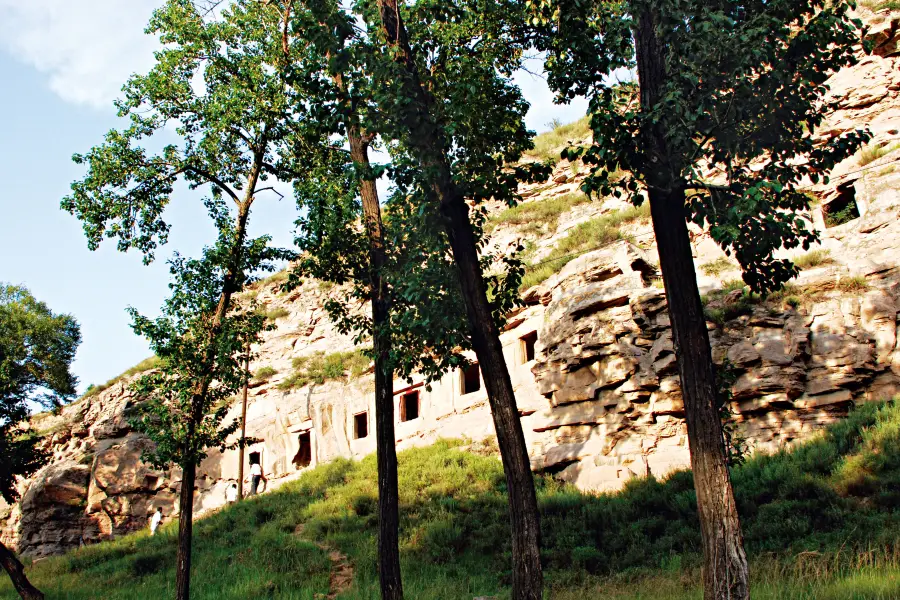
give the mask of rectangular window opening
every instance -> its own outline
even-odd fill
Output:
[[[405,422],[419,418],[419,391],[414,391],[402,395],[400,406],[400,418],[401,422]]]
[[[368,418],[367,411],[354,415],[354,439],[360,439],[368,437]]]
[[[299,434],[299,449],[292,461],[296,469],[302,469],[309,466],[311,463],[312,453],[310,432],[307,431]]]
[[[535,360],[535,345],[537,341],[537,332],[535,331],[522,336],[520,339],[522,350],[523,364]]]
[[[462,395],[473,393],[479,391],[481,386],[480,377],[480,369],[478,363],[473,363],[462,371],[463,375],[462,380]]]

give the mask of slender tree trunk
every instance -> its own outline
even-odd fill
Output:
[[[44,600],[44,594],[34,587],[27,578],[22,564],[16,557],[4,544],[0,543],[0,562],[12,581],[14,588],[23,600]]]
[[[645,176],[647,182],[653,224],[667,299],[686,415],[691,461],[696,492],[704,555],[703,586],[705,600],[749,600],[749,572],[743,545],[740,523],[729,474],[722,426],[717,407],[717,394],[708,333],[697,283],[687,226],[684,189],[680,179],[680,158],[669,153],[664,119],[642,130],[642,142],[649,155]],[[660,15],[645,9],[638,17],[635,35],[642,108],[649,109],[659,103],[666,75],[663,49],[657,33]]]
[[[348,133],[352,159],[363,174],[360,183],[360,189],[366,227],[370,248],[370,293],[373,316],[373,347],[375,358],[375,405],[379,511],[378,559],[382,600],[402,600],[403,594],[399,550],[399,503],[396,444],[393,397],[393,372],[390,363],[391,338],[389,324],[390,299],[382,275],[386,261],[380,205],[375,181],[371,174],[368,153],[368,143],[355,117],[351,117]]]
[[[513,600],[540,600],[542,596],[543,578],[540,560],[540,520],[530,463],[512,385],[497,329],[494,323],[478,258],[478,252],[465,200],[452,179],[446,142],[431,113],[433,101],[421,84],[397,0],[378,0],[383,33],[396,52],[396,61],[404,69],[402,86],[408,102],[404,103],[402,119],[409,134],[407,141],[415,152],[422,168],[432,174],[432,193],[439,203],[446,231],[449,237],[462,289],[474,349],[481,368],[490,404],[507,482],[512,539],[513,567]]]
[[[176,600],[188,600],[190,596],[190,583],[192,544],[192,522],[196,466],[192,461],[181,465],[183,470],[179,502],[179,528],[176,573]]]
[[[239,447],[238,486],[238,492],[237,496],[239,501],[243,499],[243,488],[244,466],[245,450],[246,428],[246,416],[248,395],[249,379],[249,370],[250,350],[248,344],[245,362],[245,371],[247,371],[247,376],[244,383],[242,394],[241,427],[241,431]]]
[[[185,452],[187,456],[182,465],[183,473],[182,487],[179,503],[180,508],[176,579],[176,600],[190,600],[190,576],[193,508],[193,490],[197,466],[194,460],[195,453],[193,432],[204,416],[205,400],[211,381],[209,376],[204,376],[198,383],[195,393],[192,398],[192,407]],[[210,367],[206,370],[210,372],[216,357],[217,346],[214,341],[221,331],[221,326],[229,308],[233,294],[237,292],[238,281],[241,274],[243,257],[243,243],[246,237],[246,229],[250,208],[254,199],[253,195],[260,175],[264,151],[258,151],[254,158],[254,163],[249,174],[244,200],[239,205],[233,245],[230,250],[229,264],[223,282],[222,291],[207,336],[207,347],[203,362]],[[264,133],[260,147],[265,148],[266,142]]]

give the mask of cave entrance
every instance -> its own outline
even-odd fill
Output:
[[[823,217],[826,227],[833,227],[841,225],[860,217],[860,212],[856,199],[855,188],[852,183],[845,183],[837,187],[837,197],[826,205],[822,207],[823,213]]]
[[[401,422],[405,422],[419,418],[419,409],[420,403],[419,394],[418,390],[404,394],[401,398],[400,409],[400,418]]]
[[[477,362],[469,365],[462,372],[462,395],[473,393],[480,390],[480,370]]]
[[[312,456],[311,435],[309,431],[300,433],[298,437],[299,447],[298,451],[292,460],[292,462],[297,469],[302,469],[310,465]]]

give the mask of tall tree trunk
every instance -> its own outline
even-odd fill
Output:
[[[25,574],[23,565],[16,557],[4,544],[0,543],[0,562],[12,581],[14,588],[23,600],[43,600],[45,595],[41,592],[30,583]]]
[[[432,192],[439,205],[445,228],[449,237],[462,289],[474,349],[481,368],[490,404],[507,482],[512,539],[514,600],[538,600],[542,598],[543,577],[540,559],[540,520],[530,463],[509,372],[504,357],[498,331],[494,323],[478,258],[478,252],[465,200],[452,179],[445,138],[431,115],[433,101],[421,84],[397,0],[378,0],[383,33],[396,52],[395,59],[404,70],[402,85],[407,101],[403,105],[402,120],[409,134],[407,140],[424,170],[432,173]]]
[[[181,465],[183,470],[179,502],[179,527],[176,572],[176,600],[188,600],[190,596],[190,583],[192,543],[192,524],[194,492],[196,470],[196,466],[192,461]]]
[[[199,381],[192,399],[192,406],[186,450],[187,458],[182,465],[183,472],[182,487],[179,502],[180,507],[176,581],[176,600],[190,600],[190,576],[193,508],[193,490],[196,472],[195,453],[193,431],[202,420],[206,397],[211,383],[210,376],[205,376]],[[222,291],[207,336],[207,347],[204,362],[210,367],[205,371],[209,373],[216,358],[217,345],[213,342],[220,332],[222,323],[229,309],[233,294],[237,292],[238,280],[241,274],[243,257],[243,243],[246,237],[246,229],[250,208],[254,199],[253,195],[260,175],[266,142],[265,133],[259,147],[264,149],[256,152],[253,165],[249,174],[245,196],[238,208],[234,243],[230,250],[229,262],[223,282]]]
[[[239,501],[244,499],[243,486],[245,449],[246,429],[246,416],[248,396],[249,378],[249,371],[250,349],[248,344],[245,362],[245,370],[247,372],[242,392],[241,425],[240,441],[239,446],[238,485],[238,490],[237,497]]]
[[[727,464],[727,456],[718,408],[715,378],[707,329],[698,287],[687,226],[684,188],[680,178],[681,157],[675,156],[668,150],[665,120],[659,120],[641,132],[643,145],[649,156],[645,175],[676,353],[687,422],[689,446],[702,535],[704,560],[703,577],[704,599],[709,600],[749,600],[749,575],[739,519]],[[639,13],[635,33],[638,70],[642,108],[649,110],[659,102],[666,77],[663,48],[658,35],[659,14],[648,10]]]
[[[360,191],[370,249],[370,293],[373,317],[373,349],[375,357],[375,406],[379,512],[378,556],[381,593],[382,600],[402,600],[403,594],[399,550],[399,504],[396,443],[393,398],[393,371],[390,365],[391,336],[388,325],[390,301],[382,275],[386,261],[380,205],[375,181],[371,173],[368,155],[368,143],[355,117],[351,117],[348,133],[352,159],[363,174],[360,183]]]

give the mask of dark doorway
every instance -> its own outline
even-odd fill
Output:
[[[368,421],[367,412],[364,412],[354,415],[354,439],[360,439],[368,437]]]
[[[535,359],[535,346],[537,339],[537,331],[526,334],[520,338],[523,358],[523,363],[529,362]]]
[[[480,369],[478,363],[473,363],[463,370],[462,394],[468,394],[480,390]]]
[[[401,397],[400,410],[400,420],[404,422],[416,419],[419,417],[419,391],[414,391],[405,394]]]
[[[853,183],[847,183],[837,187],[838,196],[826,205],[823,206],[823,218],[827,227],[834,227],[849,222],[861,216],[855,198],[855,189]]]
[[[251,452],[249,455],[249,464],[253,465],[254,464],[259,464],[260,462],[260,453],[258,452]]]
[[[304,468],[311,464],[312,449],[311,446],[311,437],[310,432],[307,431],[299,434],[298,440],[299,442],[299,449],[292,462],[298,470]]]

